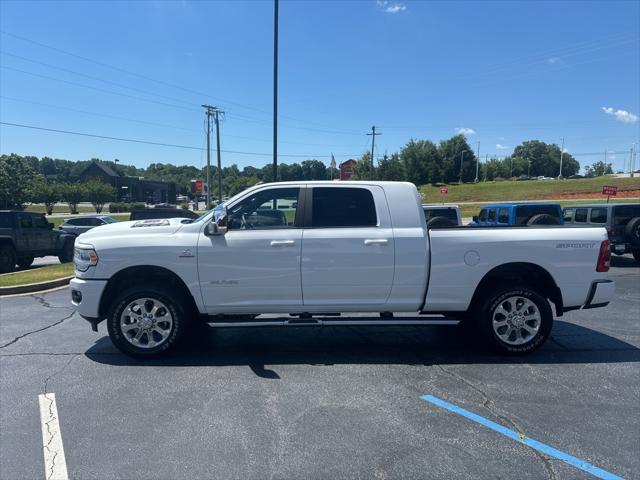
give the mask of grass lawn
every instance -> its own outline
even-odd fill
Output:
[[[78,216],[70,216],[66,217],[46,217],[49,222],[54,224],[54,228],[58,228],[62,224],[65,219],[70,218],[78,218]],[[111,216],[114,220],[119,221],[125,221],[129,220],[130,213],[118,214],[110,214],[106,213],[105,215]]]
[[[599,177],[595,178],[558,181],[556,180],[540,181],[536,180],[524,181],[480,182],[476,184],[450,185],[448,195],[439,194],[439,187],[428,185],[421,186],[420,190],[423,195],[424,203],[440,203],[444,201],[448,203],[479,201],[485,202],[500,201],[548,199],[565,194],[593,193],[602,191],[602,185],[608,185],[617,186],[619,191],[628,190],[640,190],[640,178],[625,178]],[[602,197],[605,202],[606,197]]]
[[[0,275],[0,287],[14,286],[19,285],[43,282],[62,278],[72,276],[74,271],[74,263],[64,263],[66,264],[50,265],[34,268],[14,273]]]

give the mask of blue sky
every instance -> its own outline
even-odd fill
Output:
[[[377,138],[377,153],[398,151],[411,137],[439,141],[463,130],[474,148],[479,140],[481,156],[509,154],[520,141],[534,138],[564,145],[584,165],[603,159],[605,151],[623,152],[607,156],[621,170],[632,144],[640,139],[640,1],[576,2],[537,1],[533,2],[329,1],[317,2],[280,0],[280,162],[289,163],[315,157],[328,163],[332,151],[338,162],[360,155],[370,147],[369,131],[373,124],[383,135]],[[205,165],[202,103],[216,104],[228,112],[222,124],[222,163],[261,166],[271,161],[272,61],[273,3],[269,1],[22,2],[0,1],[0,119],[4,122],[188,146],[192,149],[174,148],[83,137],[0,125],[0,151],[80,160],[95,157],[113,159],[143,167],[153,162]]]

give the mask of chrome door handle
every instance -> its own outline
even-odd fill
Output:
[[[273,247],[281,247],[294,246],[296,241],[292,240],[273,240],[269,244]]]
[[[364,242],[365,246],[385,245],[387,245],[389,240],[385,239],[366,239]]]

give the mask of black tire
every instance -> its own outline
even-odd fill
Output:
[[[73,261],[74,251],[74,240],[70,239],[65,242],[61,252],[58,258],[61,263],[67,263]]]
[[[34,257],[21,257],[17,259],[17,265],[21,268],[26,268],[32,265],[33,261],[34,261]]]
[[[427,221],[427,225],[429,228],[440,227],[448,227],[456,225],[457,224],[450,219],[449,219],[443,216],[437,216],[432,218]]]
[[[640,217],[635,217],[630,220],[625,227],[625,236],[627,242],[634,246],[640,247]]]
[[[486,300],[478,303],[479,307],[476,317],[477,327],[482,335],[492,348],[500,353],[510,355],[519,355],[526,354],[535,350],[541,346],[549,336],[553,325],[553,314],[547,299],[534,289],[527,286],[504,286],[489,291]],[[512,328],[514,341],[519,337],[523,339],[523,343],[517,345],[512,342],[506,342],[499,336],[498,331],[505,335],[509,330],[501,330],[501,327],[494,328],[494,315],[500,322],[503,315],[497,311],[500,307],[504,312],[506,305],[513,299],[526,300],[534,307],[533,314],[538,314],[539,320],[537,332],[533,335],[527,333],[527,338],[522,334],[527,332],[523,327],[517,328],[505,325],[507,329]],[[524,316],[524,320],[530,328],[535,325],[531,316],[529,320]],[[514,313],[525,312],[526,303],[522,309]],[[515,317],[512,322],[519,321]]]
[[[527,226],[542,225],[560,225],[559,219],[549,214],[536,214],[530,218],[527,222]]]
[[[149,285],[128,288],[117,295],[108,313],[107,320],[107,328],[109,336],[116,347],[125,354],[135,358],[154,358],[166,355],[178,346],[185,336],[191,322],[184,302],[181,296],[158,285]],[[131,334],[124,333],[120,320],[125,309],[134,301],[143,298],[150,299],[165,305],[168,310],[167,314],[171,315],[172,325],[166,329],[167,335],[157,346],[148,347],[138,346],[124,336],[131,338],[137,334],[138,330],[134,327]],[[146,337],[147,343],[150,338]],[[143,333],[143,337],[147,334]]]
[[[17,259],[15,249],[10,245],[2,245],[0,248],[0,273],[6,273],[13,272],[15,269]]]
[[[640,263],[640,249],[632,251],[632,254],[636,262]]]

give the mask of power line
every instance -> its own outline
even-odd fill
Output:
[[[31,125],[22,124],[0,121],[0,124],[9,126],[46,131],[50,132],[68,134],[110,140],[144,144],[167,147],[178,148],[202,151],[206,149],[200,147],[149,141],[145,140],[111,136],[94,134],[42,127]],[[285,157],[314,159],[315,158],[330,158],[330,155],[300,154],[279,154],[279,156]],[[272,156],[272,153],[262,152],[253,152],[230,150],[221,150],[221,152],[241,155]],[[333,156],[348,157],[358,156],[353,154],[337,154]]]

